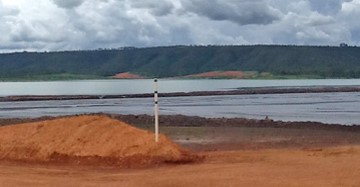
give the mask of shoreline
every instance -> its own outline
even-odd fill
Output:
[[[278,121],[270,119],[259,119],[237,118],[209,118],[196,116],[174,115],[162,115],[159,122],[161,126],[166,127],[230,127],[253,128],[274,128],[297,129],[329,130],[347,131],[354,132],[360,132],[360,125],[352,124],[354,125],[332,124],[309,121]],[[93,115],[104,115],[114,119],[126,122],[140,128],[152,128],[153,124],[153,116],[144,114],[134,115],[136,114],[127,114],[129,115],[121,114],[95,113],[90,114],[82,114],[58,116],[45,116],[33,118],[0,118],[0,127],[4,126],[11,125],[49,120],[72,117],[74,116]]]
[[[244,95],[267,94],[281,94],[304,93],[320,93],[343,92],[360,92],[360,86],[312,86],[310,87],[275,87],[253,88],[241,88],[235,90],[223,91],[205,91],[185,92],[163,93],[159,93],[159,97],[178,97],[201,96],[205,96],[228,95]],[[144,93],[142,94],[130,94],[108,95],[30,95],[8,96],[0,97],[0,102],[28,101],[35,101],[58,100],[68,100],[91,99],[110,99],[133,98],[148,98],[153,97],[153,93]]]
[[[160,133],[168,137],[176,143],[188,149],[196,152],[209,151],[253,150],[295,148],[306,149],[325,147],[360,145],[360,125],[355,125],[349,126],[337,124],[327,124],[315,122],[290,122],[276,121],[269,119],[260,120],[239,118],[208,118],[193,116],[171,115],[173,116],[162,116],[159,121],[160,127]],[[94,113],[95,114],[73,115],[54,117],[45,116],[38,118],[16,118],[0,119],[0,128],[8,126],[23,124],[32,124],[33,122],[48,121],[77,116],[89,116],[93,115],[110,117],[112,119],[119,120],[137,128],[152,132],[154,131],[154,125],[153,116],[147,115],[124,115],[116,114]]]

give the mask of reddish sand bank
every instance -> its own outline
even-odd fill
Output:
[[[133,74],[129,72],[124,72],[126,73],[120,73],[113,76],[112,78],[123,79],[141,79],[146,78],[140,75],[134,74]]]
[[[93,165],[102,164],[108,164],[127,167],[140,166],[140,167],[165,162],[187,162],[192,161],[195,157],[185,150],[181,148],[162,135],[160,137],[160,143],[155,143],[153,133],[132,127],[122,122],[111,119],[105,116],[80,116],[78,117],[62,118],[58,119],[18,125],[6,126],[0,128],[0,158],[4,160],[18,160],[28,162],[57,162],[84,163]]]

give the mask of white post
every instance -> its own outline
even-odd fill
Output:
[[[159,142],[159,116],[158,99],[158,81],[155,77],[154,82],[154,99],[155,105],[154,109],[155,115],[155,142]]]

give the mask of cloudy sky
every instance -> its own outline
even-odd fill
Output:
[[[116,48],[126,46],[144,47],[149,46],[200,44],[202,45],[215,44],[225,45],[242,44],[287,44],[310,45],[337,45],[343,41],[351,45],[360,45],[360,0],[32,0],[0,0],[0,52],[23,51],[47,51],[110,48]]]

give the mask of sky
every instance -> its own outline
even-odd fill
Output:
[[[0,52],[82,50],[104,48],[116,48],[128,46],[141,47],[181,45],[247,45],[260,44],[303,45],[338,45],[343,42],[352,45],[360,45],[360,0],[33,0],[0,0]]]

